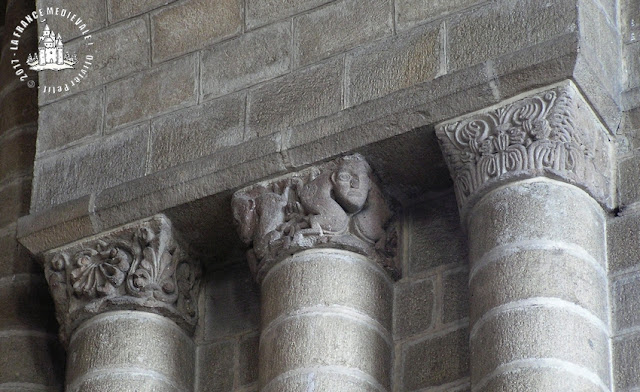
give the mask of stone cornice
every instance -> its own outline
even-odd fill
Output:
[[[250,248],[246,257],[259,283],[275,264],[286,257],[299,251],[316,248],[334,248],[348,250],[363,254],[378,262],[395,276],[398,272],[393,262],[397,240],[397,228],[389,224],[392,215],[367,163],[361,155],[357,154],[344,157],[279,178],[243,189],[235,193],[232,200],[233,215],[241,238]]]
[[[437,126],[436,132],[452,177],[461,214],[463,220],[476,201],[491,189],[512,181],[543,176],[563,181],[578,186],[586,191],[606,208],[614,207],[614,149],[611,137],[572,82],[566,82],[503,102],[495,107],[473,113]]]
[[[140,310],[161,314],[171,319],[191,333],[197,321],[197,299],[199,286],[200,266],[188,256],[184,245],[178,238],[169,220],[163,215],[157,215],[150,218],[135,222],[87,239],[44,253],[44,270],[54,301],[62,339],[67,342],[72,332],[85,320],[97,314],[112,310]]]

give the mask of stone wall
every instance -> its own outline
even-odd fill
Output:
[[[0,70],[0,391],[60,391],[63,384],[64,372],[64,353],[57,339],[57,325],[52,303],[42,269],[16,239],[17,220],[28,213],[29,209],[37,124],[37,95],[35,90],[29,88],[16,77],[10,63],[9,39],[14,27],[27,11],[33,8],[33,2],[10,1],[0,3],[6,9],[0,10],[1,39]],[[24,40],[23,52],[32,49],[36,44],[35,36],[31,36]]]

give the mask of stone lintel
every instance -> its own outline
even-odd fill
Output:
[[[614,145],[610,134],[573,83],[568,80],[552,86],[523,94],[491,107],[439,124],[435,130],[452,177],[462,220],[464,221],[475,203],[490,190],[510,182],[542,176],[573,184],[586,191],[606,209],[612,209],[615,205]]]
[[[399,274],[395,261],[395,250],[398,237],[397,228],[390,224],[392,214],[385,200],[369,165],[360,154],[346,156],[237,191],[232,198],[233,215],[241,238],[250,248],[247,254],[249,265],[259,283],[271,268],[281,260],[300,251],[317,248],[330,248],[347,250],[363,254],[377,262],[394,276]]]
[[[199,264],[188,255],[186,246],[180,239],[166,216],[159,214],[43,253],[45,274],[55,303],[57,316],[61,329],[60,334],[63,341],[67,342],[73,332],[83,321],[103,312],[117,310],[135,310],[152,312],[168,317],[190,333],[194,330],[197,320],[197,298],[201,273]]]

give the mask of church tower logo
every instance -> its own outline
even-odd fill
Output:
[[[46,24],[42,35],[39,39],[39,43],[38,52],[32,55],[30,53],[26,61],[31,70],[39,71],[46,70],[54,70],[73,69],[75,64],[77,64],[77,56],[64,51],[64,44],[60,34],[56,35]]]

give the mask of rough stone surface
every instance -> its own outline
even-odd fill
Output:
[[[37,142],[37,154],[61,147],[89,136],[99,136],[102,132],[104,99],[103,88],[85,93],[79,94],[70,98],[41,107],[38,119],[39,123],[39,130]]]
[[[396,285],[394,300],[394,339],[402,339],[421,332],[431,329],[434,324],[435,304],[435,290],[432,278],[417,281],[401,282]]]
[[[26,215],[29,211],[29,201],[31,193],[31,177],[24,177],[8,182],[4,182],[4,184],[0,186],[0,207],[2,211],[0,215],[0,227],[2,227],[16,221],[20,217]]]
[[[311,390],[339,392],[377,392],[382,389],[360,378],[345,374],[333,374],[329,372],[316,371],[312,373],[295,374],[290,377],[274,381],[266,388],[261,391],[267,392],[288,391],[307,391]]]
[[[468,331],[466,327],[440,336],[436,336],[412,343],[403,348],[403,362],[402,389],[410,391],[446,384],[467,376],[469,372],[469,348]]]
[[[36,162],[34,172],[34,188],[31,208],[32,212],[44,210],[58,204],[140,177],[144,174],[145,157],[147,148],[148,125],[142,124],[119,132],[98,142],[68,150],[61,154],[45,159],[41,159]]]
[[[198,373],[199,377],[197,381],[197,391],[224,392],[232,391],[234,386],[234,365],[236,342],[228,340],[219,342],[207,344],[198,347],[197,354],[197,362],[200,369]]]
[[[105,1],[101,0],[37,0],[37,8],[45,10],[49,7],[59,8],[60,11],[64,9],[73,14],[77,14],[78,18],[74,18],[74,22],[80,18],[92,34],[106,26],[107,20],[107,14]],[[57,16],[52,16],[48,19],[56,24],[51,26],[54,31],[61,34],[64,43],[81,35],[79,28],[72,22],[59,15]],[[40,31],[45,27],[41,22],[37,28]]]
[[[121,20],[141,14],[175,1],[176,0],[149,0],[142,2],[136,2],[125,0],[107,0],[108,17],[111,24]]]
[[[615,328],[619,331],[629,328],[640,326],[640,304],[635,299],[640,297],[640,280],[637,274],[617,280],[613,285],[613,297],[615,313]]]
[[[132,390],[136,392],[179,392],[182,390],[176,388],[172,385],[161,380],[156,380],[150,377],[133,373],[126,373],[110,372],[111,374],[91,378],[76,385],[72,388],[68,389],[69,392],[102,392],[123,391]]]
[[[27,329],[55,333],[58,327],[54,320],[53,307],[53,303],[44,279],[43,275],[20,275],[0,280],[0,330],[12,330]]]
[[[442,322],[446,324],[469,317],[469,274],[467,270],[455,270],[444,274],[443,279],[443,309]]]
[[[25,177],[31,174],[35,152],[35,136],[36,130],[35,126],[18,128],[9,134],[4,135],[0,143],[0,182],[16,179],[21,177]]]
[[[241,94],[222,98],[194,107],[175,112],[151,121],[151,148],[148,172],[154,172],[162,170],[215,153],[220,149],[241,144],[244,138],[245,102],[245,96]]]
[[[636,240],[640,231],[640,220],[637,214],[629,214],[611,219],[607,227],[609,256],[609,270],[614,273],[623,271],[637,266],[640,261],[640,242]]]
[[[36,334],[30,335],[28,333],[23,335],[5,336],[0,337],[0,369],[4,370],[0,374],[0,386],[5,383],[17,383],[21,382],[39,384],[45,386],[62,386],[64,382],[60,377],[64,372],[64,361],[58,360],[64,357],[64,351],[53,335],[42,335]]]
[[[399,29],[407,29],[417,24],[432,20],[473,6],[485,2],[485,0],[437,0],[433,1],[415,0],[397,0],[395,6],[397,24]]]
[[[349,49],[359,44],[391,34],[393,27],[392,6],[390,0],[341,0],[330,5],[294,18],[293,22],[294,36],[294,59],[296,67],[312,63]]]
[[[496,2],[489,2],[486,6],[469,13],[464,13],[447,24],[448,49],[448,70],[458,70],[498,56],[537,44],[577,29],[577,10],[574,0],[560,0],[552,2],[542,2],[535,0],[503,0]]]
[[[361,50],[357,50],[347,55],[346,66],[347,89],[346,107],[354,106],[366,101],[384,96],[394,91],[412,86],[435,78],[441,70],[442,42],[440,26],[436,24],[414,30],[374,44]]]
[[[640,200],[640,178],[638,174],[640,171],[640,156],[635,156],[621,162],[619,165],[619,172],[618,187],[620,203],[623,206],[631,204]]]
[[[635,43],[625,45],[623,49],[623,61],[622,65],[623,69],[623,77],[622,86],[624,90],[628,90],[638,88],[640,88],[640,76],[637,70],[640,69],[640,41]]]
[[[620,2],[620,26],[623,42],[635,42],[640,41],[640,5],[637,0],[625,0]]]
[[[196,78],[197,56],[190,55],[154,68],[146,72],[139,73],[129,78],[123,79],[107,86],[106,101],[106,125],[108,129],[122,126],[129,123],[155,116],[164,112],[182,108],[197,103],[197,82]]]
[[[248,335],[250,336],[243,337],[239,343],[239,348],[238,346],[239,353],[237,373],[237,386],[244,386],[258,381],[258,369],[259,363],[258,364],[259,353],[259,335]]]
[[[291,23],[283,22],[255,31],[245,34],[239,37],[214,46],[202,52],[201,67],[202,94],[204,99],[221,96],[276,77],[288,72],[290,68]]]
[[[33,90],[23,86],[0,92],[0,98],[2,101],[2,105],[0,105],[0,134],[22,126],[28,126],[34,124],[36,121],[38,102],[37,97]]]
[[[152,14],[152,51],[154,64],[207,46],[241,32],[243,19],[243,2],[239,0],[218,0],[214,2],[206,0],[188,0],[163,8],[156,13]],[[186,23],[190,28],[184,28]]]
[[[332,1],[333,0],[246,0],[246,24],[248,29],[252,29],[271,22],[311,9]]]
[[[632,391],[640,387],[640,335],[636,334],[616,339],[613,343],[613,365],[616,390],[621,391]]]
[[[275,80],[249,92],[248,103],[248,126],[251,132],[261,136],[273,133],[304,122],[339,111],[342,104],[342,90],[343,62],[341,58],[309,68],[304,69]]]
[[[502,373],[493,378],[477,391],[484,392],[536,392],[540,391],[553,392],[578,391],[585,392],[602,392],[603,390],[601,386],[592,382],[584,377],[581,377],[571,372],[550,367],[548,368],[528,368]]]

